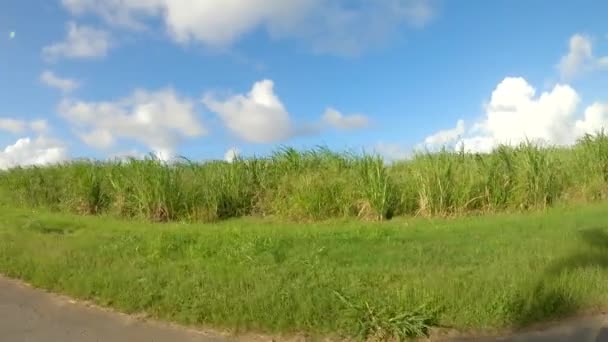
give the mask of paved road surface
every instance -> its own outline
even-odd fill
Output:
[[[527,332],[522,332],[508,337],[466,338],[453,339],[449,342],[608,342],[608,315],[598,315],[598,316],[582,318],[565,322],[553,324],[538,330],[531,330]]]
[[[228,342],[227,338],[173,327],[169,325],[147,322],[125,315],[113,313],[73,302],[64,297],[49,294],[43,291],[31,288],[15,281],[0,277],[0,341],[7,342],[159,342]]]
[[[522,333],[512,336],[500,338],[470,339],[457,339],[452,342],[608,342],[608,316],[589,318],[571,322],[567,324],[557,325],[550,328],[532,332]]]
[[[166,342],[235,342],[230,338],[177,327],[167,324],[148,322],[126,315],[111,312],[72,301],[68,298],[47,293],[0,276],[0,342]],[[582,319],[538,331],[524,333],[504,338],[467,338],[451,339],[456,342],[608,342],[608,315]]]

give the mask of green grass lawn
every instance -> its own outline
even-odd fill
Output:
[[[424,332],[425,324],[485,332],[519,327],[535,322],[608,307],[608,203],[575,208],[554,208],[545,213],[509,214],[448,220],[398,219],[381,223],[338,221],[310,224],[287,224],[248,218],[229,220],[216,224],[154,224],[101,217],[84,217],[0,206],[0,272],[44,288],[97,302],[129,313],[144,312],[154,317],[192,325],[269,333],[301,333],[350,336],[373,334],[376,328],[388,335],[415,335]]]

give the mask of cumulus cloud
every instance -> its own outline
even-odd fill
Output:
[[[202,101],[209,110],[217,114],[222,120],[227,128],[245,141],[257,143],[270,143],[284,140],[293,136],[294,132],[289,115],[283,104],[274,92],[274,82],[270,80],[263,80],[255,83],[249,93],[242,95],[241,94],[222,99],[211,93],[205,94]]]
[[[40,76],[40,81],[46,85],[50,87],[55,88],[60,90],[64,93],[68,93],[76,89],[80,86],[79,82],[71,79],[65,78],[60,77],[53,72],[48,70],[44,70]]]
[[[463,132],[462,136],[438,133],[426,138],[425,143],[438,143],[443,144],[456,143],[456,149],[464,146],[465,150],[476,152],[489,152],[499,144],[516,145],[526,141],[541,142],[557,145],[568,145],[573,143],[585,133],[594,133],[608,126],[608,109],[606,104],[596,103],[590,106],[580,116],[579,109],[580,97],[571,86],[558,84],[551,90],[537,95],[537,91],[525,79],[508,77],[503,80],[494,90],[486,107],[484,118],[472,124],[470,128],[466,131],[463,123],[457,126],[458,130]],[[446,139],[434,139],[440,134]]]
[[[67,35],[64,41],[55,43],[51,45],[44,47],[42,51],[44,58],[48,61],[53,61],[60,58],[97,58],[106,56],[111,46],[110,37],[109,33],[105,31],[84,25],[79,25],[74,22],[67,22]]]
[[[32,139],[28,137],[19,139],[13,144],[6,147],[0,151],[0,169],[4,170],[20,166],[44,165],[51,164],[63,161],[67,159],[66,152],[66,148],[64,144],[57,140],[52,139],[41,136],[35,139]]]
[[[42,119],[38,119],[30,121],[20,119],[8,118],[0,118],[0,131],[6,131],[13,134],[18,134],[30,130],[40,133],[42,133],[46,131],[48,127],[47,121]]]
[[[571,79],[585,72],[602,69],[608,69],[608,56],[596,57],[593,52],[592,40],[587,36],[580,34],[575,34],[570,38],[569,45],[569,50],[567,54],[562,57],[558,65],[558,68],[563,79]]]
[[[2,170],[20,166],[43,165],[51,163],[55,163],[66,159],[66,147],[61,141],[47,137],[46,134],[49,130],[47,121],[43,119],[28,120],[9,118],[0,118],[0,132],[5,131],[14,134],[25,134],[34,133],[38,136],[34,138],[28,136],[20,138],[14,143],[4,148],[0,147],[0,169]]]
[[[520,143],[527,138],[534,139],[540,139],[559,144],[567,144],[573,142],[572,124],[580,98],[574,89],[567,85],[556,85],[551,91],[545,92],[536,97],[536,91],[524,78],[505,78],[496,88],[493,92],[490,101],[486,109],[486,117],[480,124],[481,131],[491,136],[499,142],[507,142]]]
[[[118,139],[130,139],[146,145],[161,158],[165,159],[169,157],[178,143],[184,139],[204,136],[208,132],[201,122],[194,108],[194,102],[189,99],[179,96],[171,87],[156,91],[136,90],[131,96],[112,102],[89,102],[77,100],[65,99],[61,102],[58,108],[59,113],[76,128],[82,141],[89,145],[97,148],[104,149],[114,146]]]
[[[576,121],[575,126],[577,135],[581,136],[587,133],[592,134],[596,133],[604,129],[608,129],[608,104],[604,104],[596,102],[590,106],[585,110],[583,118]]]
[[[431,0],[344,0],[340,1],[326,0],[225,0],[220,7],[215,0],[62,0],[64,7],[75,15],[93,13],[101,17],[111,24],[128,28],[139,29],[145,28],[147,20],[160,17],[173,40],[182,43],[196,41],[212,47],[225,47],[231,45],[245,35],[259,29],[264,29],[274,38],[295,37],[308,41],[315,51],[342,54],[357,53],[368,47],[376,45],[405,26],[420,28],[427,24],[435,15]]]
[[[367,116],[360,114],[343,115],[342,113],[337,110],[333,108],[327,108],[323,115],[322,120],[325,124],[338,129],[346,130],[363,128],[369,126],[369,120]]]
[[[297,126],[293,124],[288,111],[274,90],[274,84],[272,80],[264,79],[253,84],[251,90],[245,94],[239,94],[222,98],[213,93],[204,94],[202,101],[209,111],[217,114],[227,128],[238,137],[247,142],[264,144],[284,141],[297,136],[305,136],[318,134],[328,127],[345,130],[364,128],[369,125],[369,119],[361,114],[344,115],[334,108],[328,108],[317,122],[302,123]]]

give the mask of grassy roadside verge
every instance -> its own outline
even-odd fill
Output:
[[[450,220],[397,219],[382,223],[339,221],[311,224],[284,224],[244,218],[212,224],[158,224],[53,213],[0,206],[0,273],[23,279],[34,285],[113,307],[125,312],[145,312],[157,318],[189,324],[272,333],[303,332],[318,335],[336,334],[350,336],[375,334],[402,335],[421,333],[426,324],[487,331],[515,327],[608,306],[608,203],[568,209],[555,208],[543,213],[491,216]]]

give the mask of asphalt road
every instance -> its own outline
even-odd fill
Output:
[[[596,315],[588,317],[581,317],[565,321],[548,324],[527,329],[521,332],[507,336],[497,337],[452,338],[448,342],[608,342],[608,315]]]
[[[147,322],[127,315],[119,314],[77,303],[68,298],[47,293],[0,276],[0,341],[5,342],[158,342],[228,342],[230,339],[217,335],[213,335],[160,323]]]
[[[450,342],[608,342],[608,316],[586,318],[555,325],[541,330],[525,332],[506,337],[500,337],[465,339],[455,339]]]

